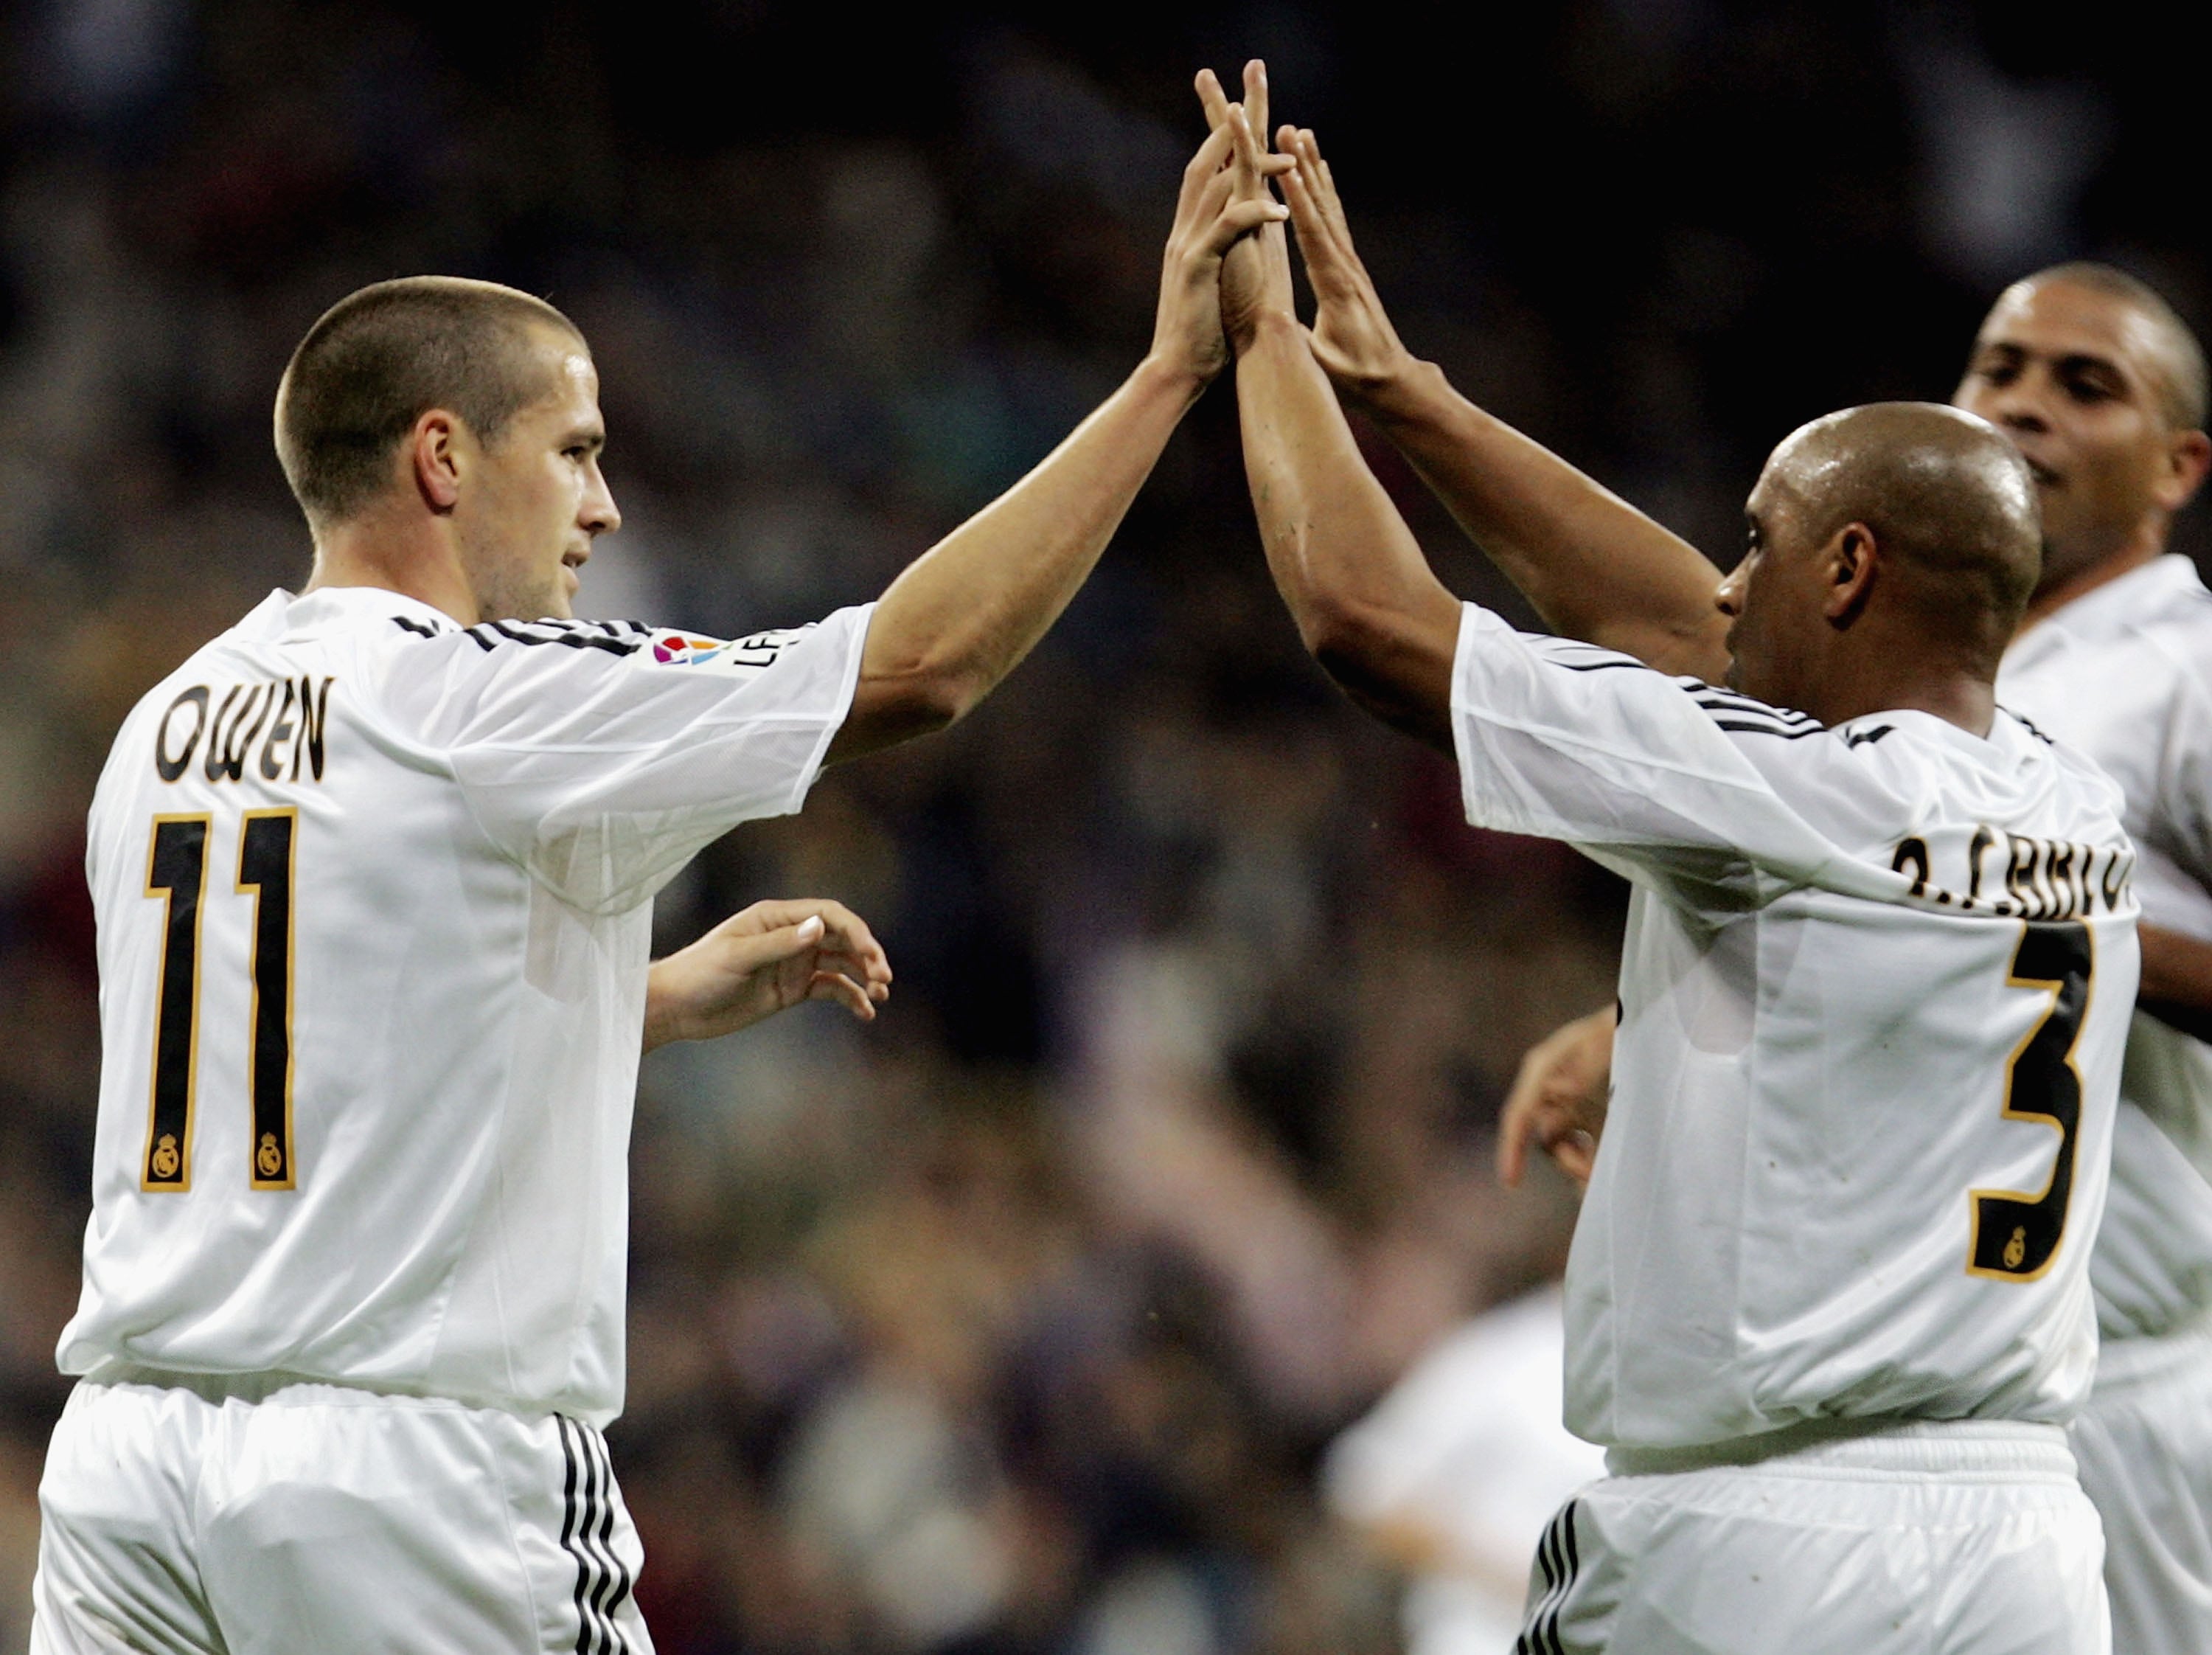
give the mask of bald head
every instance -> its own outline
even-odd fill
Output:
[[[1799,518],[1798,532],[1809,545],[1824,543],[1852,522],[1864,525],[1884,555],[1908,575],[1907,588],[1938,617],[1997,624],[2008,638],[2038,580],[2042,559],[2034,482],[2018,450],[1986,421],[1951,407],[1923,403],[1884,403],[1848,410],[1808,423],[1784,441],[1769,462],[1768,478],[1785,493]]]

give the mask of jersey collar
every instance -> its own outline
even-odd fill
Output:
[[[2187,591],[2204,589],[2193,562],[2185,555],[2168,552],[2097,587],[2057,610],[2018,637],[2007,653],[2006,666],[2023,666],[2066,642],[2104,642],[2119,636],[2138,624],[2155,617]]]
[[[254,614],[274,609],[286,630],[333,622],[356,624],[381,623],[398,618],[439,631],[460,631],[459,624],[437,607],[395,590],[371,586],[323,587],[300,596],[278,589]]]

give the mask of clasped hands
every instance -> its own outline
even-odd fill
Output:
[[[1217,138],[1227,129],[1231,141],[1219,162],[1232,204],[1273,201],[1271,182],[1280,185],[1316,303],[1314,322],[1305,336],[1316,358],[1342,394],[1371,405],[1402,382],[1417,363],[1395,332],[1373,282],[1357,253],[1331,171],[1312,131],[1283,124],[1275,132],[1276,152],[1264,150],[1270,96],[1264,63],[1255,58],[1244,65],[1242,103],[1231,103],[1212,69],[1200,70],[1194,84],[1210,127]],[[1232,347],[1241,352],[1264,325],[1297,325],[1286,241],[1279,219],[1268,219],[1242,236],[1222,258],[1220,307],[1223,328]]]

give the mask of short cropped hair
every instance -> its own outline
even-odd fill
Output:
[[[2163,412],[2172,428],[2179,431],[2203,429],[2208,416],[2208,378],[2206,357],[2197,336],[2171,303],[2150,284],[2115,266],[2094,261],[2075,261],[2045,268],[2025,278],[2025,284],[2063,283],[2106,295],[2129,305],[2151,324],[2159,338],[2159,351],[2163,366],[2159,389]]]
[[[393,450],[424,412],[442,408],[458,416],[483,442],[493,442],[511,419],[549,389],[541,359],[531,350],[532,330],[551,328],[584,343],[576,326],[546,301],[494,283],[427,275],[384,281],[357,290],[332,307],[311,328],[291,356],[278,391],[275,445],[287,479],[312,524],[342,522],[354,516],[389,485]]]

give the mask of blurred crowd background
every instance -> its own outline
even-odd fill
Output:
[[[594,343],[625,526],[592,559],[580,609],[724,634],[800,621],[875,594],[901,565],[1039,459],[1140,355],[1179,167],[1202,134],[1189,75],[1267,55],[1279,113],[1321,131],[1369,263],[1415,350],[1726,562],[1764,452],[1802,418],[1874,398],[1948,395],[1981,309],[2008,278],[2061,256],[2114,257],[2199,317],[2207,295],[2197,65],[2148,9],[1580,0],[1439,14],[1401,2],[842,9],[748,0],[441,6],[380,0],[4,0],[0,34],[0,1650],[21,1647],[44,1440],[65,1394],[51,1353],[76,1296],[100,1047],[82,822],[112,729],[142,690],[307,563],[308,545],[270,448],[270,403],[289,348],[327,304],[369,280],[427,270],[498,278],[552,297]],[[666,1655],[1242,1655],[1394,1649],[1399,1579],[1316,1492],[1328,1444],[1442,1335],[1557,1269],[1573,1199],[1548,1176],[1507,1193],[1488,1170],[1497,1108],[1528,1044],[1611,997],[1620,889],[1568,852],[1464,828],[1449,764],[1363,722],[1306,661],[1264,575],[1224,385],[1198,407],[1066,622],[982,712],[949,735],[831,774],[799,818],[738,831],[659,900],[663,947],[763,895],[836,895],[875,923],[899,974],[883,1019],[860,1030],[825,1006],[647,1063],[636,1119],[630,1409],[611,1439],[650,1559],[639,1595]],[[1526,616],[1399,463],[1376,462],[1457,589]]]

